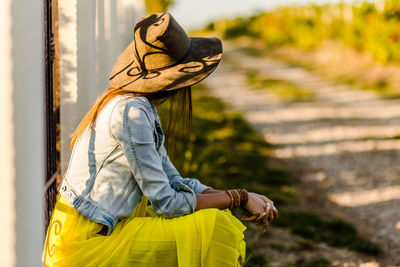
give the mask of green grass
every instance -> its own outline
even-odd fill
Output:
[[[244,264],[245,267],[266,267],[268,266],[268,262],[264,255],[258,252],[250,247],[246,247],[246,260]]]
[[[209,95],[206,88],[200,84],[193,87],[193,125],[191,134],[184,137],[177,138],[174,143],[174,154],[169,156],[183,177],[197,177],[204,183],[218,189],[245,188],[251,191],[266,195],[274,201],[280,210],[280,218],[274,222],[272,227],[280,227],[287,228],[293,233],[313,242],[324,242],[335,247],[343,247],[373,255],[379,254],[380,250],[377,245],[359,236],[351,224],[336,220],[331,221],[323,219],[317,214],[298,211],[299,203],[298,194],[294,186],[299,182],[293,174],[285,170],[275,168],[270,165],[269,158],[274,148],[271,144],[267,143],[259,134],[255,132],[239,113],[228,111],[226,105],[220,100]],[[254,248],[250,247],[251,255],[248,266],[267,266],[268,260]],[[295,248],[290,248],[291,251],[312,249],[313,245],[307,242]],[[167,110],[161,105],[159,111],[163,124],[166,125]],[[277,250],[284,249],[278,245],[274,245]],[[312,266],[305,261],[302,266]],[[329,266],[327,265],[314,265],[318,266]]]
[[[379,255],[381,251],[380,247],[376,244],[366,239],[358,234],[354,226],[342,220],[338,219],[329,220],[323,219],[317,214],[312,212],[297,211],[290,209],[281,209],[279,218],[274,225],[278,227],[285,227],[290,229],[292,233],[317,242],[323,242],[331,246],[337,247],[341,247],[371,255]]]
[[[256,133],[244,119],[240,113],[234,112],[226,112],[226,105],[220,100],[205,93],[205,89],[201,85],[193,87],[193,123],[191,135],[176,138],[174,145],[174,153],[171,159],[184,177],[199,177],[202,182],[216,188],[224,189],[244,187],[261,194],[269,194],[278,204],[291,203],[297,202],[297,196],[292,185],[296,183],[296,178],[290,173],[286,171],[269,167],[269,157],[274,147],[265,141],[260,135]],[[166,110],[161,109],[160,114],[165,125]]]
[[[288,267],[327,267],[333,266],[332,265],[329,260],[325,259],[326,258],[309,259],[309,260],[301,258],[302,259],[298,259],[295,263],[288,265]]]
[[[298,101],[310,101],[315,98],[315,94],[304,89],[290,82],[274,78],[264,76],[257,72],[253,70],[248,70],[246,77],[248,82],[253,89],[260,90],[266,90],[272,93],[282,100],[291,102]]]

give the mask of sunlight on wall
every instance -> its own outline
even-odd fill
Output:
[[[59,1],[59,11],[60,15],[59,32],[63,34],[59,34],[60,50],[60,67],[62,75],[61,76],[61,82],[63,85],[61,92],[61,97],[65,102],[72,103],[76,103],[78,97],[76,88],[77,82],[77,77],[76,73],[77,65],[77,33],[76,35],[77,22],[74,18],[77,12],[77,5],[75,1]]]
[[[69,143],[72,133],[98,96],[109,87],[108,77],[113,65],[120,54],[133,37],[133,28],[137,20],[145,14],[144,5],[140,0],[131,1],[95,0],[88,1],[68,0],[59,0],[60,25],[59,29],[60,51],[60,80],[61,102],[60,108],[61,112],[61,168],[63,174],[67,167],[70,155]]]

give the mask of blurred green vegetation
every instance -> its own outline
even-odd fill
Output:
[[[206,88],[201,84],[195,86],[193,90],[193,124],[191,134],[184,136],[179,136],[175,138],[173,155],[169,156],[184,177],[200,177],[202,182],[215,188],[224,189],[240,188],[245,185],[249,190],[270,196],[277,204],[292,203],[298,199],[292,185],[297,182],[295,177],[290,173],[279,169],[269,167],[268,158],[272,151],[273,146],[269,144],[257,133],[251,127],[244,119],[240,113],[234,112],[226,112],[226,105],[220,100],[208,94]],[[160,116],[165,126],[167,123],[168,111],[160,105]]]
[[[251,191],[266,195],[274,201],[280,211],[280,217],[274,222],[272,227],[283,227],[288,229],[293,233],[313,242],[323,242],[336,247],[345,247],[349,249],[375,255],[380,253],[380,248],[375,244],[365,239],[359,235],[351,224],[335,219],[331,220],[323,219],[317,214],[299,210],[300,201],[295,186],[299,181],[293,174],[285,170],[271,167],[270,156],[275,146],[268,143],[250,127],[240,113],[228,111],[228,107],[220,100],[210,95],[206,87],[202,83],[193,87],[193,126],[190,134],[176,137],[174,144],[174,153],[170,156],[171,160],[180,172],[183,177],[197,177],[204,183],[218,189],[246,188]],[[245,266],[268,266],[268,259],[254,247],[249,246],[248,251],[248,261]],[[292,266],[328,266],[325,259],[317,259],[315,260],[301,260]],[[168,105],[160,105],[158,109],[163,125],[167,125],[168,113]],[[313,247],[309,243],[297,246],[296,250],[308,250]],[[274,249],[283,250],[286,245],[272,244]]]
[[[149,14],[166,12],[171,5],[173,4],[173,0],[144,0],[148,15]]]
[[[330,261],[324,258],[310,259],[306,260],[308,259],[300,258],[302,259],[295,260],[297,261],[293,264],[286,266],[289,267],[328,267],[333,266],[330,262]]]
[[[327,220],[322,218],[317,214],[312,212],[297,211],[292,209],[284,209],[280,211],[283,215],[278,221],[277,219],[275,226],[289,228],[293,233],[308,239],[318,242],[322,242],[335,247],[342,247],[372,255],[378,255],[382,252],[380,247],[376,244],[360,236],[357,232],[354,226],[342,220],[338,219]]]
[[[330,4],[318,6],[280,8],[273,11],[259,14],[254,16],[237,18],[232,20],[223,20],[211,23],[205,29],[209,31],[218,31],[227,39],[243,36],[247,36],[262,39],[268,47],[287,46],[293,46],[300,49],[309,50],[313,49],[326,40],[338,40],[358,51],[370,53],[378,62],[386,63],[393,62],[400,62],[400,1],[394,0],[386,0],[373,3],[365,2],[352,5],[346,4]]]
[[[254,70],[248,70],[246,77],[248,82],[254,90],[266,90],[272,93],[282,100],[287,101],[310,101],[314,99],[315,95],[314,93],[306,90],[290,82],[274,78],[266,77],[262,76],[261,74]]]
[[[244,265],[244,266],[255,267],[265,267],[269,265],[267,260],[265,256],[248,246],[246,248],[246,259]]]

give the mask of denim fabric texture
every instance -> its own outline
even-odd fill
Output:
[[[143,195],[149,198],[152,206],[156,213],[167,218],[171,218],[193,213],[196,206],[196,198],[195,194],[200,193],[209,188],[193,178],[182,178],[168,157],[164,144],[164,136],[158,114],[154,105],[144,97],[119,96],[112,99],[100,113],[91,129],[87,129],[74,146],[68,168],[59,187],[60,193],[72,206],[89,219],[107,226],[109,235],[120,218],[130,215],[133,210],[140,201]]]

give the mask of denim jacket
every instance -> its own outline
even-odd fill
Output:
[[[87,129],[74,146],[68,168],[59,187],[60,193],[70,204],[82,214],[93,221],[106,225],[110,234],[116,225],[119,218],[130,215],[133,210],[140,201],[143,195],[147,196],[155,212],[160,215],[168,218],[193,213],[196,206],[196,193],[201,193],[209,187],[202,184],[196,179],[190,178],[182,178],[167,156],[164,146],[164,136],[155,106],[144,97],[137,97],[117,96],[110,101],[100,113],[91,129]]]

